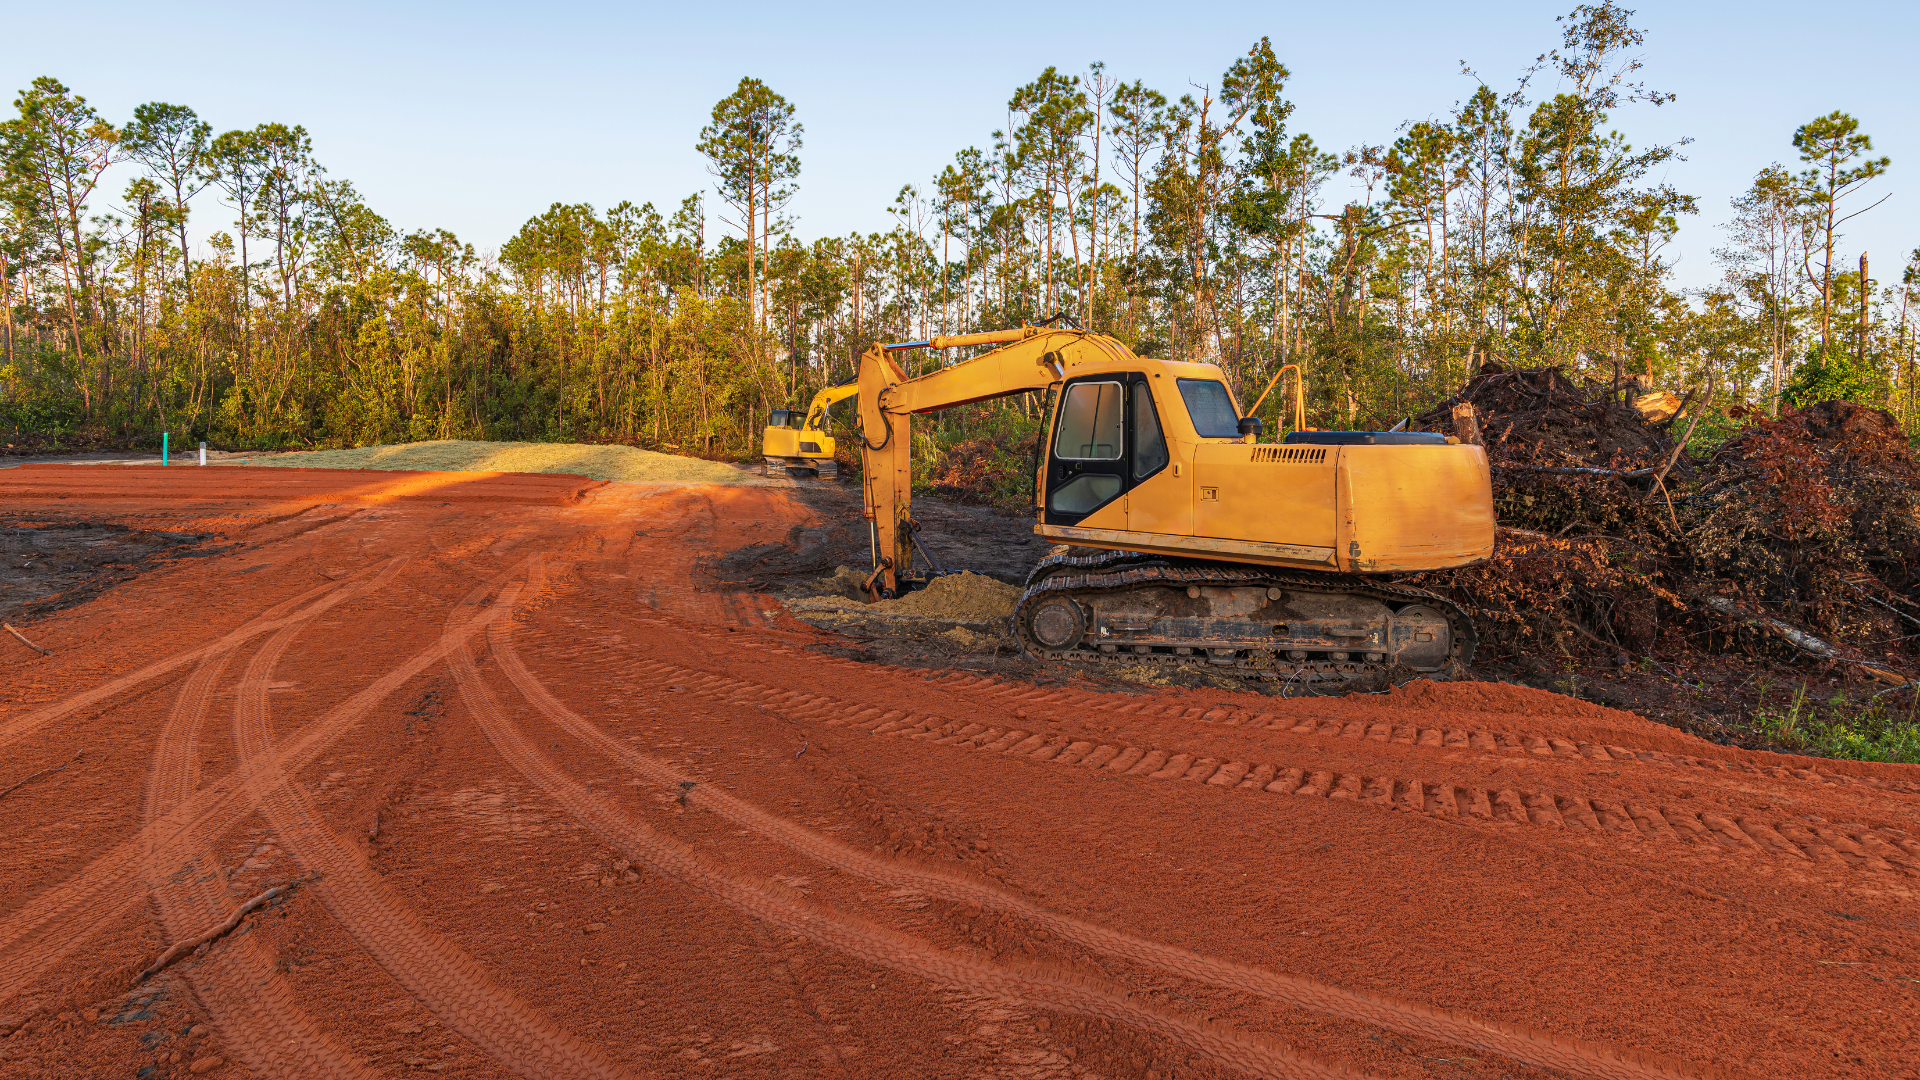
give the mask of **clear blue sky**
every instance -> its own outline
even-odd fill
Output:
[[[401,230],[444,227],[486,251],[552,202],[652,201],[664,211],[709,182],[692,144],[712,105],[745,74],[761,78],[795,104],[806,131],[800,194],[791,206],[802,238],[889,227],[884,209],[904,182],[925,182],[963,146],[986,146],[1011,91],[1050,64],[1075,72],[1100,59],[1121,79],[1141,78],[1171,95],[1210,81],[1263,34],[1292,71],[1293,127],[1330,149],[1391,141],[1401,123],[1440,115],[1473,89],[1461,62],[1504,91],[1533,58],[1559,42],[1555,21],[1572,0],[1470,4],[1030,3],[963,6],[754,4],[703,5],[346,3],[318,6],[206,3],[168,8],[109,0],[77,13],[51,4],[11,5],[6,90],[46,73],[60,78],[118,123],[149,99],[190,105],[220,131],[270,121],[304,124],[331,175],[348,178]],[[1920,242],[1920,80],[1912,51],[1920,38],[1920,4],[1869,2],[1827,10],[1780,2],[1639,4],[1636,22],[1647,31],[1645,81],[1679,96],[1665,108],[1633,107],[1615,119],[1634,143],[1696,139],[1664,178],[1702,201],[1676,247],[1682,283],[1705,284],[1728,201],[1769,161],[1793,162],[1790,134],[1799,123],[1835,108],[1854,113],[1895,167],[1875,188],[1894,197],[1850,229],[1848,259],[1868,247],[1883,282]],[[196,208],[196,232],[225,227],[230,213],[206,196]]]

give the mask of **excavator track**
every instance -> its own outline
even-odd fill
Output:
[[[1419,677],[1449,679],[1463,676],[1478,640],[1470,618],[1449,600],[1430,592],[1372,578],[1122,552],[1048,556],[1033,569],[1013,616],[1014,632],[1029,655],[1043,660],[1129,666],[1152,664],[1195,667],[1243,678],[1278,679],[1342,690],[1371,688]]]

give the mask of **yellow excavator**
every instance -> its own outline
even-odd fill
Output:
[[[919,540],[911,512],[911,417],[1026,391],[1045,395],[1047,423],[1035,462],[1035,533],[1093,554],[1052,554],[1033,568],[1013,616],[1013,630],[1028,655],[1048,661],[1202,666],[1227,674],[1343,685],[1459,675],[1471,658],[1476,638],[1470,619],[1451,601],[1382,576],[1457,567],[1485,560],[1492,552],[1495,523],[1488,463],[1483,448],[1438,433],[1307,430],[1300,383],[1295,379],[1295,430],[1278,443],[1259,441],[1261,420],[1243,413],[1217,365],[1141,358],[1115,338],[1075,329],[1030,327],[872,346],[861,358],[856,384],[865,511],[874,551],[870,590],[886,598],[923,585],[941,569]],[[903,350],[992,344],[998,349],[911,379],[893,357]],[[928,569],[913,566],[917,548]]]
[[[824,388],[815,395],[806,411],[782,409],[772,411],[763,435],[763,452],[766,474],[776,476],[811,471],[812,475],[830,479],[838,474],[835,459],[836,443],[830,432],[830,408],[835,404],[858,393],[857,381],[850,380],[845,383]]]

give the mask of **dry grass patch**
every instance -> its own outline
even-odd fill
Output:
[[[417,443],[236,458],[221,464],[306,468],[569,474],[610,481],[760,485],[770,482],[722,463],[649,451],[626,446],[552,443],[440,440]]]

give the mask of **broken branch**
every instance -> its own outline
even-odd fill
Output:
[[[4,790],[0,790],[0,798],[3,798],[32,780],[40,776],[62,771],[75,761],[79,760],[84,751],[80,751],[67,763],[55,768],[44,770],[31,774],[22,780]]]
[[[1709,609],[1732,618],[1768,630],[1802,651],[1825,660],[1853,664],[1866,668],[1870,674],[1884,682],[1903,685],[1910,681],[1901,675],[1879,664],[1844,657],[1829,643],[1805,631],[1772,617],[1750,613],[1725,597],[1708,597],[1703,601]]]
[[[20,631],[8,624],[0,624],[10,634],[22,643],[46,656],[53,656],[52,651],[38,646],[25,637]]]
[[[242,904],[227,920],[210,930],[190,940],[178,943],[167,950],[151,965],[136,976],[133,985],[137,985],[163,970],[181,957],[235,929],[248,914],[288,891],[293,883],[271,888]]]

